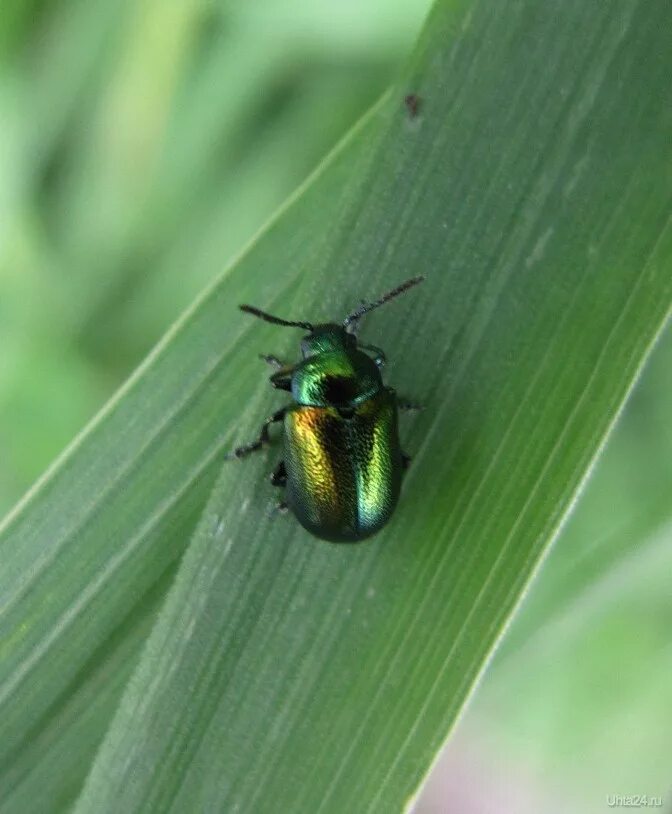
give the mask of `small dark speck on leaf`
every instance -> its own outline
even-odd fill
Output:
[[[405,96],[404,101],[405,106],[411,119],[415,119],[419,113],[422,99],[416,94],[412,93]]]

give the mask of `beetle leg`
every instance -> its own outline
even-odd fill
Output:
[[[259,357],[261,359],[271,366],[275,369],[278,370],[286,366],[284,364],[280,359],[274,355],[270,355],[260,354]]]
[[[374,359],[374,363],[378,366],[376,367],[382,368],[386,363],[386,357],[384,351],[380,348],[374,345],[358,343],[358,347],[362,349],[371,351],[375,354]]]
[[[269,428],[272,423],[281,422],[290,407],[283,407],[267,419],[262,426],[259,436],[255,441],[237,448],[227,455],[225,459],[243,458],[251,453],[260,449],[266,444],[270,443],[269,432]]]
[[[268,511],[268,515],[272,517],[278,514],[286,514],[289,509],[288,504],[283,500],[272,506]]]
[[[270,476],[271,484],[277,487],[285,487],[287,480],[287,474],[284,462],[282,459],[278,464],[275,469]]]
[[[276,372],[269,377],[272,386],[278,389],[289,391],[291,390],[291,376],[293,371],[293,367],[282,362],[279,358],[274,355],[270,355],[260,354],[260,358],[275,369]]]
[[[283,367],[271,375],[269,380],[274,388],[287,391],[291,391],[291,381],[293,369],[292,367]]]
[[[420,411],[424,410],[424,406],[416,403],[401,399],[396,398],[396,391],[390,387],[386,387],[385,389],[391,396],[395,397],[396,403],[397,408],[402,411]]]
[[[277,357],[273,355],[268,355],[260,354],[260,358],[275,369],[276,372],[269,377],[270,382],[274,388],[287,391],[291,391],[291,376],[293,371],[293,367],[284,363]]]

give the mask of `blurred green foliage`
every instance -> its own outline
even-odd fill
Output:
[[[320,2],[257,0],[253,3],[145,0],[112,4],[106,0],[53,0],[41,3],[9,0],[0,14],[0,450],[0,514],[7,510],[121,382],[184,307],[226,265],[384,89],[412,45],[430,0]]]

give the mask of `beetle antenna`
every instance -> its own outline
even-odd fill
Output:
[[[374,302],[364,303],[355,311],[346,317],[343,324],[346,328],[359,320],[365,314],[381,306],[390,300],[405,292],[412,287],[424,281],[425,277],[420,275],[406,281],[390,291]]]
[[[253,306],[243,304],[238,307],[244,312],[248,313],[270,323],[288,327],[299,327],[311,332],[314,332],[314,327],[311,323],[300,321],[290,321],[279,318],[265,312]]]

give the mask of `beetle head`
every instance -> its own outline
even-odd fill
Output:
[[[301,342],[301,352],[304,359],[324,353],[331,353],[346,350],[354,350],[357,345],[356,337],[347,332],[343,325],[329,323],[315,326],[310,334],[304,336]]]

